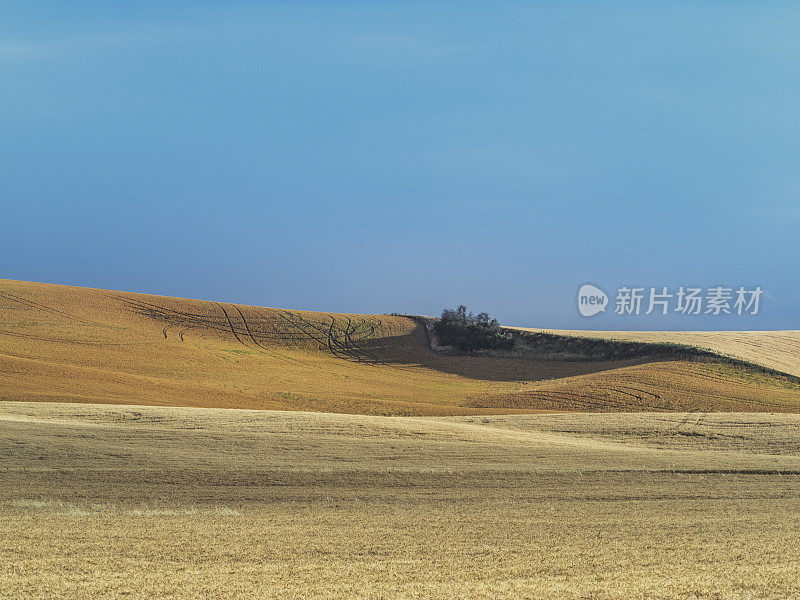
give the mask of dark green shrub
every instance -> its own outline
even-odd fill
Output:
[[[433,329],[441,345],[453,346],[463,351],[469,351],[486,349],[507,350],[513,347],[514,341],[512,336],[501,331],[499,324],[496,319],[491,319],[487,313],[481,313],[476,316],[471,313],[467,313],[466,306],[460,305],[456,310],[446,309],[442,312],[441,319],[435,324]]]

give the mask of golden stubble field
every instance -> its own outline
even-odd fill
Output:
[[[0,280],[0,598],[651,598],[800,599],[800,416],[800,385],[794,379],[715,359],[579,362],[445,355],[431,350],[424,327],[407,317],[298,311],[4,280]],[[796,373],[796,332],[758,332],[652,339],[699,345],[789,373]]]
[[[0,598],[583,598],[606,599],[655,598],[783,599],[800,597],[800,416],[775,414],[705,413],[567,414],[404,418],[293,412],[77,404],[3,402],[0,409]]]
[[[553,334],[636,342],[664,342],[694,346],[764,366],[800,377],[800,330],[772,331],[726,331],[706,332],[684,331],[651,332],[621,331],[591,331],[540,329],[517,327],[520,331],[555,333]]]
[[[549,411],[746,411],[793,412],[800,410],[800,383],[790,378],[775,376],[715,360],[694,361],[644,359],[584,362],[444,355],[431,350],[424,327],[408,317],[298,311],[7,280],[0,280],[0,400],[73,402],[316,411],[405,416],[527,413]],[[741,355],[751,361],[791,373],[797,373],[797,332],[692,334],[700,346],[713,337],[720,343],[720,352]]]

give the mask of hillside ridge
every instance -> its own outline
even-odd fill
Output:
[[[800,385],[791,378],[709,356],[666,356],[655,353],[623,353],[620,349],[641,347],[607,342],[579,359],[547,348],[505,356],[432,351],[424,326],[406,316],[315,312],[0,279],[0,400],[51,401],[313,411],[391,415],[452,415],[563,411],[659,411],[692,410],[797,412],[800,407]]]

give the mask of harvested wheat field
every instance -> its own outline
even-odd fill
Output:
[[[415,319],[400,316],[339,314],[277,309],[0,279],[0,400],[44,401],[318,411],[382,415],[453,415],[518,413],[550,411],[748,411],[793,412],[800,410],[800,386],[797,377],[797,336],[794,332],[697,334],[699,340],[720,339],[717,350],[747,359],[752,365],[713,356],[667,358],[646,350],[626,359],[552,360],[521,357],[457,356],[431,350],[427,328]],[[748,348],[748,335],[757,351],[734,353],[730,348]],[[786,341],[771,345],[772,338]]]
[[[0,596],[34,598],[405,598],[784,599],[800,597],[800,416],[750,413],[683,413],[571,414],[400,418],[302,412],[3,402],[0,409]]]
[[[517,327],[520,331],[553,333],[561,335],[634,342],[663,342],[687,345],[710,350],[724,356],[728,356],[757,364],[800,377],[800,330],[782,331],[770,331],[678,332],[594,331],[539,329]]]
[[[531,346],[505,355],[459,355],[436,348],[425,320],[401,316],[319,313],[3,280],[0,299],[0,597],[53,598],[592,598],[597,599],[800,598],[800,416],[800,388],[790,344],[761,355],[723,356],[654,344],[576,343],[573,337],[539,335]],[[743,346],[747,334],[737,334],[729,344]],[[568,345],[571,359],[553,359]]]

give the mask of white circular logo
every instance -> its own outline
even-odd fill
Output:
[[[608,304],[608,296],[602,289],[590,284],[585,284],[579,289],[578,296],[578,307],[580,314],[586,317],[590,317],[604,311]]]

